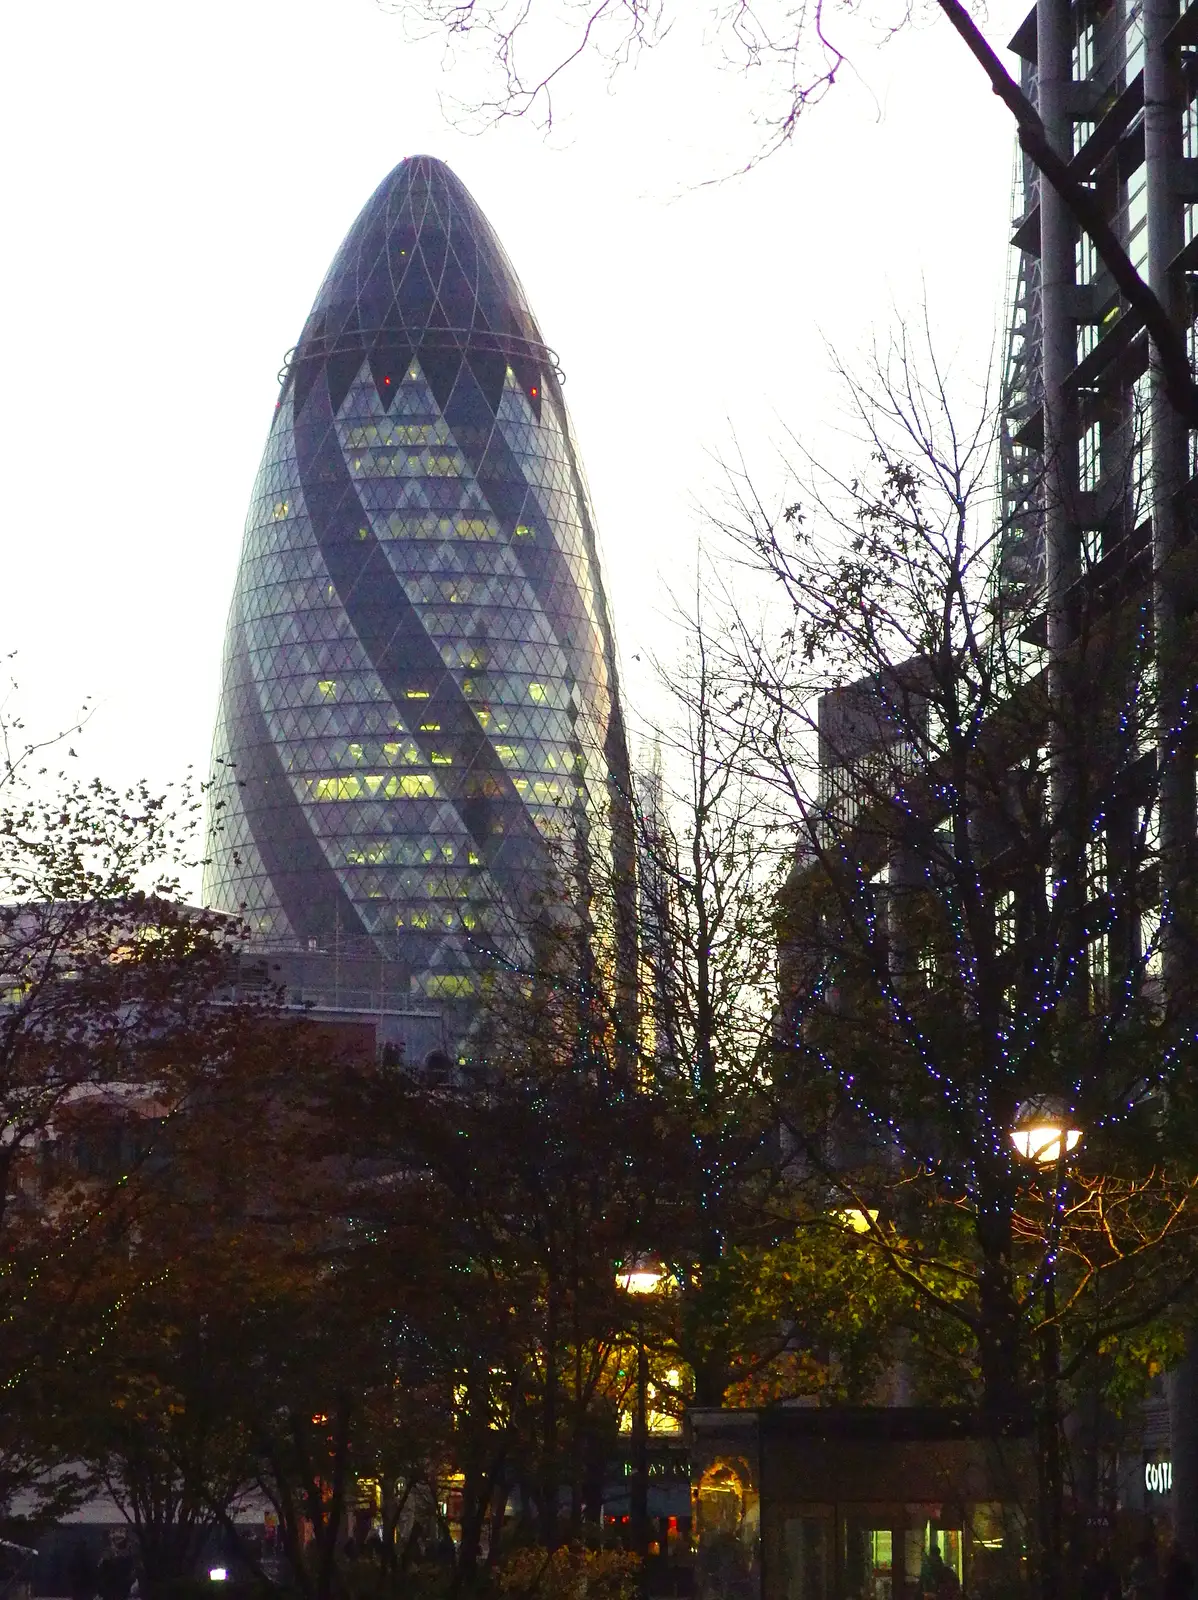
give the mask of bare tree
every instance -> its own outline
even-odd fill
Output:
[[[60,1364],[79,1359],[88,1344],[86,1290],[103,1271],[110,1245],[135,1224],[139,1182],[155,1149],[155,1133],[180,1116],[208,1066],[224,1059],[236,1037],[239,1011],[225,1004],[232,932],[227,923],[180,904],[177,873],[188,858],[200,805],[185,786],[158,796],[141,784],[126,791],[52,772],[37,764],[70,733],[38,742],[9,714],[0,727],[0,1222],[0,1383],[6,1400],[0,1438],[0,1484],[9,1490],[38,1479],[53,1491],[70,1486],[54,1472],[54,1430],[45,1399]]]
[[[563,76],[584,57],[599,58],[613,73],[641,51],[659,47],[684,26],[691,13],[664,0],[551,0],[539,7],[530,0],[395,0],[395,9],[418,24],[443,31],[453,40],[475,40],[494,60],[500,83],[498,95],[476,109],[495,117],[533,114],[552,124],[555,96]],[[791,139],[803,113],[820,103],[849,64],[848,32],[860,24],[857,8],[825,0],[738,0],[711,4],[705,20],[704,44],[716,57],[759,75],[764,139],[750,166]],[[934,0],[985,74],[992,90],[1013,114],[1021,149],[1060,198],[1079,229],[1087,234],[1129,307],[1142,318],[1154,350],[1163,389],[1178,416],[1198,427],[1198,390],[1191,369],[1185,331],[1133,263],[1087,180],[1071,166],[1072,152],[1055,148],[1036,107],[1005,66],[961,0]],[[868,14],[882,39],[904,28],[916,13],[912,0],[894,0]]]
[[[804,499],[773,517],[745,481],[726,531],[777,585],[788,619],[773,639],[739,628],[727,670],[762,708],[753,723],[756,766],[800,831],[799,858],[783,896],[784,990],[790,1010],[777,1064],[778,1107],[815,1193],[866,1221],[871,1245],[921,1301],[965,1331],[981,1403],[994,1428],[1036,1412],[1045,1467],[1041,1548],[1046,1593],[1054,1589],[1059,1553],[1061,1385],[1087,1383],[1131,1329],[1163,1326],[1192,1295],[1198,1260],[1197,1212],[1187,1147],[1195,1040],[1192,1017],[1164,1015],[1159,996],[1154,677],[1148,593],[1133,586],[1112,597],[1086,575],[1071,596],[1072,638],[1051,655],[1042,644],[1041,596],[1006,586],[992,486],[993,416],[983,403],[967,420],[930,348],[916,355],[906,337],[865,383],[849,384],[867,459],[860,476],[842,480],[807,459]],[[1021,1107],[1039,1101],[1086,1133],[1074,1164],[1061,1148],[1046,1172],[1021,1163],[1010,1137]]]

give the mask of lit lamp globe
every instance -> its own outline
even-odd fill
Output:
[[[617,1274],[617,1285],[628,1293],[638,1295],[646,1295],[655,1293],[666,1275],[660,1263],[650,1258],[641,1257],[622,1264]]]
[[[1042,1166],[1055,1165],[1077,1148],[1082,1138],[1082,1132],[1075,1124],[1075,1120],[1059,1097],[1043,1096],[1023,1102],[1017,1109],[1010,1135],[1016,1150],[1021,1157]]]

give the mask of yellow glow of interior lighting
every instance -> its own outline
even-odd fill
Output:
[[[876,1209],[849,1208],[836,1213],[839,1220],[852,1231],[861,1234],[868,1232],[872,1224],[877,1221],[879,1213]]]

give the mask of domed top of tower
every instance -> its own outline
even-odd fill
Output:
[[[518,358],[548,355],[519,280],[487,219],[457,176],[442,162],[425,154],[405,158],[378,186],[349,231],[326,276],[307,319],[289,370],[295,379],[297,410],[317,367],[338,354],[359,363],[363,352],[391,344],[410,350],[434,343]]]

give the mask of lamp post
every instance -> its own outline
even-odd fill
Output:
[[[624,1264],[617,1277],[617,1284],[627,1293],[637,1297],[636,1333],[637,1339],[637,1373],[632,1433],[633,1447],[633,1476],[630,1499],[630,1516],[634,1550],[641,1562],[640,1575],[641,1591],[645,1592],[645,1566],[648,1554],[648,1492],[649,1474],[648,1451],[648,1357],[644,1332],[643,1297],[656,1293],[665,1274],[660,1264],[650,1258],[641,1257]]]
[[[1056,1319],[1056,1249],[1059,1236],[1059,1217],[1067,1157],[1080,1145],[1082,1136],[1062,1099],[1045,1096],[1024,1102],[1017,1108],[1010,1132],[1013,1145],[1020,1156],[1043,1173],[1055,1168],[1044,1277],[1044,1307],[1040,1345],[1041,1395],[1038,1459],[1041,1577],[1044,1600],[1056,1600],[1060,1590],[1063,1482],[1061,1460],[1059,1402],[1060,1339]]]

